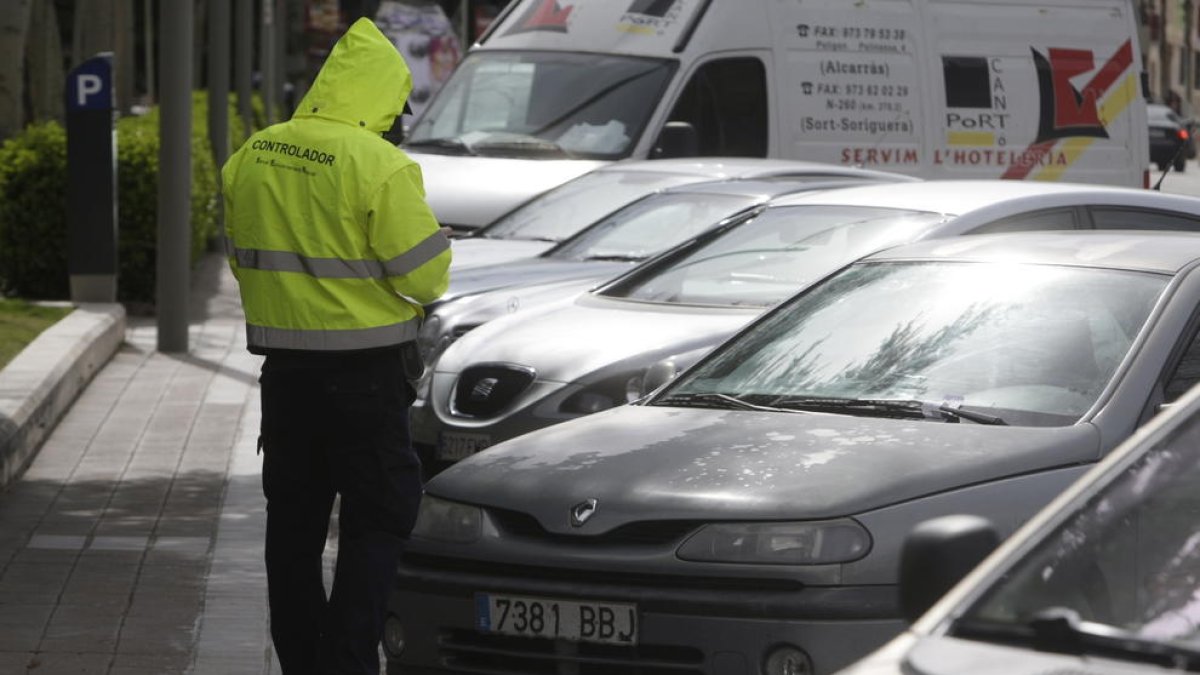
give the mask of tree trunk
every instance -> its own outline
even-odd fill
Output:
[[[28,62],[29,112],[32,120],[41,121],[53,119],[62,122],[64,118],[63,94],[65,86],[65,74],[63,66],[63,52],[57,14],[53,0],[34,0],[26,57]]]
[[[134,41],[133,0],[77,0],[75,11],[71,61],[74,67],[101,52],[111,52],[113,57],[114,87],[117,107],[124,113],[128,112],[133,101],[135,64],[134,59]]]
[[[206,74],[208,39],[207,41],[208,4],[207,0],[193,0],[194,13],[193,36],[193,50],[192,64],[193,72],[192,81],[196,87],[208,87],[208,80]]]
[[[24,58],[32,4],[32,0],[7,0],[5,11],[0,12],[0,140],[12,136],[24,126]]]

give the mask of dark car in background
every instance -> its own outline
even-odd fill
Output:
[[[1149,129],[1150,159],[1160,170],[1165,170],[1170,164],[1176,171],[1183,172],[1186,167],[1186,161],[1196,157],[1196,150],[1191,134],[1191,123],[1186,121],[1168,106],[1160,104],[1148,104],[1147,115]]]

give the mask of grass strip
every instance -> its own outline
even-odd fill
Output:
[[[71,312],[74,308],[67,306],[50,306],[33,304],[23,300],[13,299],[0,299],[0,369],[6,365],[44,330]]]

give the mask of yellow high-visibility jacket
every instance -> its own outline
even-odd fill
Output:
[[[222,168],[226,244],[230,262],[239,285],[246,318],[248,347],[257,354],[276,349],[323,351],[357,350],[391,346],[416,338],[422,307],[447,289],[451,247],[425,200],[420,166],[382,136],[402,110],[412,86],[411,73],[398,51],[369,19],[359,19],[335,45],[312,86],[289,121],[271,126],[251,136]]]

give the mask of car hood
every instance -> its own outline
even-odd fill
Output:
[[[758,315],[763,309],[707,308],[619,301],[584,293],[569,305],[553,304],[494,320],[465,335],[443,353],[436,367],[438,372],[459,372],[470,365],[488,362],[503,362],[533,368],[539,381],[574,382],[608,368],[626,363],[638,370],[661,358],[718,344]]]
[[[427,202],[441,224],[461,229],[474,229],[487,224],[533,197],[606,163],[601,161],[522,159],[441,155],[405,148],[405,152],[421,166]]]
[[[452,274],[448,290],[442,297],[443,301],[469,295],[473,295],[493,290],[515,286],[527,287],[532,285],[563,281],[589,279],[603,280],[617,275],[632,267],[629,262],[555,260],[547,258],[530,258],[503,263],[467,268]]]
[[[1090,424],[1053,428],[1016,427],[859,417],[813,413],[782,413],[641,406],[624,406],[523,435],[483,451],[447,469],[428,484],[428,492],[444,498],[529,513],[551,532],[600,533],[636,520],[705,520],[790,519],[820,519],[853,515],[927,495],[1010,476],[1097,460],[1099,436]],[[583,529],[570,527],[568,516],[571,506],[596,498],[599,508]]]
[[[451,267],[452,281],[459,271],[467,269],[495,265],[534,257],[553,246],[553,242],[521,240],[475,238],[451,239],[452,257]]]

